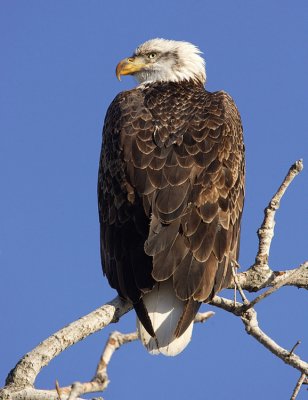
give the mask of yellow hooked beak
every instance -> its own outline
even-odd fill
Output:
[[[146,67],[146,64],[136,57],[129,57],[131,58],[126,58],[119,62],[116,68],[116,75],[119,81],[121,80],[121,75],[128,75],[133,74],[139,71],[145,67]]]

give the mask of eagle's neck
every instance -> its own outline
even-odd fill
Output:
[[[134,74],[135,79],[137,80],[139,84],[144,84],[162,82],[164,83],[169,82],[176,82],[178,83],[188,81],[194,81],[198,82],[205,83],[205,78],[204,74],[197,70],[196,71],[184,70],[174,70],[167,68],[166,69],[152,70],[144,70]]]
[[[174,89],[179,86],[184,87],[182,88],[187,87],[187,89],[192,88],[196,91],[197,88],[203,91],[205,90],[203,82],[196,80],[188,79],[190,80],[184,80],[175,82],[173,81],[166,81],[146,82],[141,83],[135,88],[138,89],[144,90],[146,89],[159,86],[166,86],[164,87],[174,86]]]

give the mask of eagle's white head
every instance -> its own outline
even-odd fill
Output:
[[[180,41],[168,40],[157,38],[148,41],[137,47],[132,57],[126,58],[117,65],[116,72],[118,79],[123,75],[133,75],[139,83],[168,82],[178,82],[188,80],[198,81],[204,84],[206,79],[205,62],[201,55],[201,51],[194,45],[188,42]]]

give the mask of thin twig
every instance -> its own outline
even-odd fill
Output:
[[[103,382],[108,380],[107,372],[107,368],[110,362],[112,356],[116,350],[124,344],[129,343],[138,339],[138,332],[134,332],[126,334],[121,333],[117,331],[111,333],[107,342],[104,350],[98,364],[95,376],[92,381]]]
[[[241,296],[242,300],[245,305],[249,305],[250,303],[242,289],[242,288],[237,278],[237,276],[236,271],[234,266],[232,266],[232,271],[233,277],[235,284],[235,286],[239,292]],[[234,300],[234,303],[236,303],[236,297]]]
[[[302,373],[295,387],[291,397],[290,400],[295,400],[301,388],[301,387],[304,382],[306,378],[306,374]]]
[[[300,343],[301,345],[301,341],[299,339],[292,348],[289,353],[289,355],[292,355],[294,352],[296,348]]]
[[[134,341],[138,339],[138,333],[136,332],[125,334],[121,333],[117,331],[113,331],[110,335],[102,354],[97,367],[96,373],[93,379],[89,382],[75,382],[72,386],[69,395],[68,400],[76,400],[77,397],[86,393],[103,392],[107,387],[110,381],[109,381],[107,373],[107,368],[112,356],[117,349],[124,344]]]

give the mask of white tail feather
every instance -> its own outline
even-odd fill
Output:
[[[172,281],[168,280],[168,281],[161,282],[149,293],[143,297],[143,301],[146,308],[154,330],[156,334],[156,339],[151,337],[137,318],[137,326],[141,340],[144,345],[151,354],[157,354],[161,353],[167,356],[174,356],[182,352],[189,342],[192,335],[193,321],[189,326],[185,332],[178,338],[174,338],[174,333],[184,310],[185,303],[177,298],[172,285]]]

